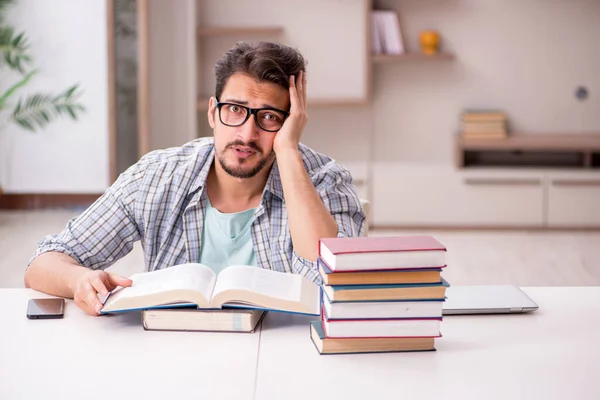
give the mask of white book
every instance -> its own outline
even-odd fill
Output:
[[[391,45],[391,54],[403,54],[405,51],[403,42],[401,32],[398,16],[396,12],[390,11],[386,15],[386,23],[388,31],[389,38]]]
[[[421,318],[442,317],[443,301],[379,301],[333,302],[325,295],[323,298],[323,302],[325,317],[330,320],[340,319],[342,320],[365,319],[387,319],[410,318]]]
[[[150,272],[134,274],[130,278],[133,282],[131,287],[114,289],[105,301],[101,313],[106,313],[180,306],[184,304],[193,304],[202,309],[219,309],[225,307],[234,307],[272,310],[314,315],[320,315],[320,287],[302,275],[286,273],[251,266],[239,265],[225,267],[218,275],[209,267],[196,263],[188,263]]]
[[[375,12],[371,12],[371,45],[373,54],[382,54],[383,50],[382,37],[378,19]]]
[[[250,333],[254,332],[267,311],[262,310],[236,309],[205,310],[192,308],[173,308],[171,309],[151,309],[142,311],[142,322],[145,330],[193,331],[245,332]]]
[[[327,337],[352,337],[356,338],[361,337],[440,337],[441,318],[439,319],[408,319],[404,320],[400,319],[392,320],[342,320],[336,321],[323,319],[322,324]]]
[[[376,28],[377,33],[379,36],[382,48],[382,52],[386,54],[403,54],[405,51],[405,47],[403,41],[398,16],[396,12],[391,10],[372,10],[373,20],[373,24]]]

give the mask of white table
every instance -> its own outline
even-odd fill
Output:
[[[169,332],[143,331],[139,313],[97,317],[89,317],[79,310],[72,301],[67,301],[64,318],[56,320],[30,320],[25,317],[28,299],[34,297],[50,297],[31,290],[21,289],[0,289],[0,400],[25,399],[145,399],[249,399],[253,397],[260,334]]]
[[[308,322],[311,318],[272,313],[266,317],[262,327],[256,391],[256,399],[379,399],[544,399],[600,399],[600,287],[583,287],[579,288],[523,288],[539,304],[540,309],[533,314],[481,316],[446,316],[442,324],[442,338],[437,341],[437,352],[346,355],[319,355],[310,340]]]
[[[0,399],[188,399],[343,399],[568,399],[600,399],[600,287],[576,288],[524,288],[541,307],[537,312],[524,315],[466,316],[447,316],[442,324],[443,338],[437,340],[437,352],[346,355],[319,355],[310,340],[308,322],[314,318],[271,312],[265,319],[261,332],[253,334],[166,332],[143,331],[138,313],[98,317],[88,317],[68,301],[64,320],[28,320],[25,315],[28,297],[48,297],[26,289],[0,289]]]

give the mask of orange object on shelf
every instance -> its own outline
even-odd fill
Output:
[[[434,55],[438,53],[439,49],[440,39],[440,35],[436,31],[430,30],[426,30],[421,32],[419,37],[422,50],[422,53],[428,55]]]

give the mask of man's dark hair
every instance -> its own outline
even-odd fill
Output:
[[[289,78],[292,74],[297,76],[300,71],[305,71],[306,62],[298,50],[282,44],[267,42],[250,43],[246,42],[238,42],[235,47],[226,52],[222,58],[215,65],[216,85],[215,95],[219,100],[228,78],[236,72],[245,73],[261,81],[269,81],[289,89]]]

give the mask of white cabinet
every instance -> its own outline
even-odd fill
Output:
[[[600,172],[592,172],[575,171],[571,172],[562,172],[548,173],[546,181],[547,187],[547,225],[551,227],[600,227]]]
[[[200,72],[201,96],[214,95],[214,61],[239,40],[266,40],[280,42],[298,49],[307,60],[307,97],[309,104],[330,103],[363,103],[367,98],[369,55],[367,39],[367,22],[370,17],[370,2],[366,0],[339,1],[306,0],[293,2],[277,0],[255,0],[251,1],[231,0],[197,0],[197,23],[199,27],[254,27],[277,26],[283,27],[283,32],[275,36],[267,35],[233,35],[226,37],[205,38],[199,44],[202,48],[200,59]]]
[[[473,171],[461,170],[446,166],[408,166],[396,163],[375,163],[373,170],[372,222],[374,226],[380,227],[391,226],[526,226],[544,226],[544,177],[543,172],[516,170],[477,170]]]

